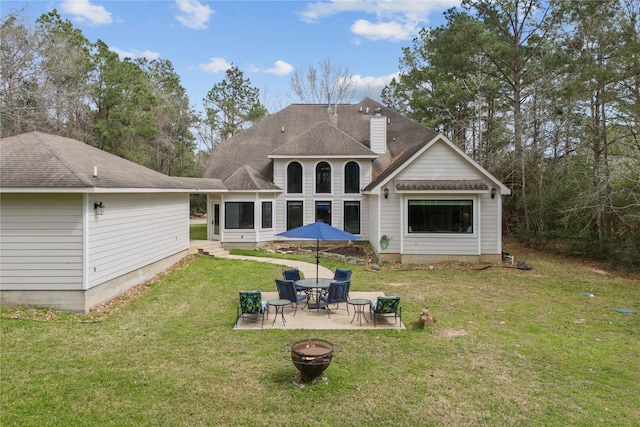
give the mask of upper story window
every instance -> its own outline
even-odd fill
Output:
[[[328,163],[323,161],[317,164],[316,169],[316,193],[331,193],[331,167]]]
[[[297,162],[291,162],[287,168],[287,193],[302,193],[303,185],[303,180],[302,165]]]
[[[353,161],[349,161],[345,166],[344,179],[344,193],[360,193],[360,169],[359,164]]]

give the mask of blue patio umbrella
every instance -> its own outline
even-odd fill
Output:
[[[319,241],[346,241],[357,240],[358,237],[348,232],[341,230],[323,222],[319,221],[317,222],[305,225],[280,233],[276,234],[276,236],[301,239],[316,239],[316,281],[318,278],[319,252]]]

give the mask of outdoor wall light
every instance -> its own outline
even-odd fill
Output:
[[[387,199],[389,194],[389,190],[386,186],[383,190],[384,194],[384,198]]]
[[[492,200],[494,198],[495,198],[496,193],[497,191],[495,187],[492,187],[490,192]]]
[[[104,206],[102,202],[95,202],[94,205],[94,210],[96,215],[103,215],[104,211]]]

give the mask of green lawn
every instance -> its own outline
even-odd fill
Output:
[[[406,330],[304,331],[290,330],[233,331],[239,289],[275,290],[273,279],[282,273],[279,265],[198,256],[98,314],[78,315],[42,310],[3,310],[0,365],[1,426],[252,426],[259,425],[360,426],[557,426],[640,426],[640,315],[617,314],[615,307],[640,308],[639,278],[619,277],[570,260],[507,248],[518,259],[525,257],[532,271],[493,267],[482,269],[449,264],[436,269],[386,268],[377,273],[355,265],[351,289],[401,295]],[[294,383],[295,368],[282,352],[292,341],[310,337],[327,339],[343,350],[325,373],[328,381],[300,386]],[[434,327],[423,331],[413,324],[425,304],[438,319]],[[323,259],[323,265],[333,268],[341,264]],[[595,297],[582,296],[579,292],[594,292]]]

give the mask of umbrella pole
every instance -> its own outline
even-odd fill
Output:
[[[319,239],[317,239],[316,258],[316,283],[318,283],[319,267]]]

